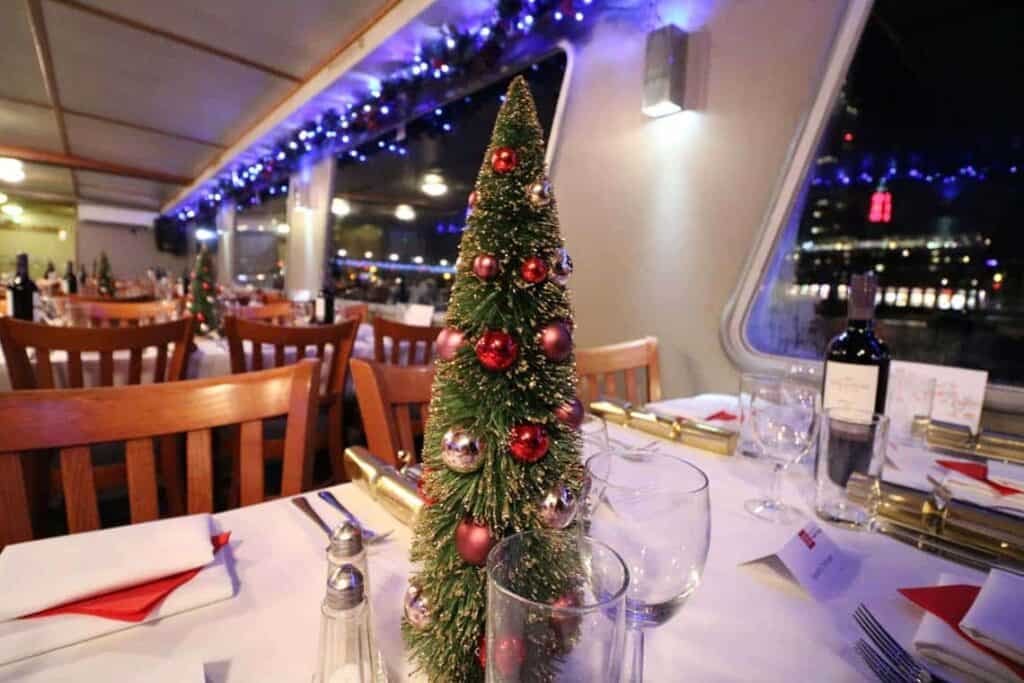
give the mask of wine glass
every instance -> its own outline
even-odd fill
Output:
[[[596,452],[607,450],[609,444],[609,440],[606,422],[603,418],[590,412],[586,412],[580,425],[580,431],[584,444],[584,449]]]
[[[678,612],[700,584],[710,544],[710,511],[708,478],[700,469],[680,458],[648,449],[619,450],[597,453],[587,460],[582,531],[591,537],[607,543],[621,555],[628,566],[630,579],[626,600],[627,640],[626,662],[629,673],[625,680],[639,682],[643,680],[644,648],[644,630],[665,624]]]
[[[314,312],[314,302],[306,300],[293,302],[293,313],[295,324],[299,326],[309,326],[313,320]]]
[[[818,389],[806,383],[784,380],[774,384],[765,384],[754,389],[750,399],[750,412],[751,432],[760,449],[760,456],[769,461],[773,471],[770,485],[762,497],[745,501],[747,512],[767,521],[790,525],[802,517],[801,512],[781,502],[782,475],[788,467],[798,462],[810,452],[815,444],[820,423],[821,397]]]

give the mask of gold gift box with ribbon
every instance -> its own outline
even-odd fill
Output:
[[[701,422],[662,413],[645,408],[635,408],[629,403],[612,399],[603,399],[590,403],[589,408],[590,412],[608,422],[625,426],[664,439],[679,442],[683,444],[722,455],[732,455],[735,449],[738,436],[737,432]]]

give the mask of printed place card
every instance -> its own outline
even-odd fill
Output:
[[[781,564],[787,574],[805,589],[816,600],[826,600],[836,596],[848,586],[856,575],[859,563],[856,558],[843,552],[835,542],[814,522],[808,522],[786,541],[782,547],[775,553],[757,558],[745,564],[764,563],[770,565]]]
[[[968,427],[974,434],[978,433],[987,382],[987,372],[956,367],[900,361],[891,361],[888,386],[892,387],[902,374],[918,375],[935,378],[936,383],[931,418],[938,421],[951,423]],[[887,405],[887,413],[891,411]]]

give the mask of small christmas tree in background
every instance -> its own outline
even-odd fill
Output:
[[[219,326],[217,311],[215,276],[213,257],[203,244],[197,257],[194,268],[190,274],[189,299],[189,310],[199,324],[199,331],[204,334],[217,330]]]
[[[428,501],[416,528],[411,560],[420,564],[405,597],[403,630],[413,658],[432,681],[478,681],[483,679],[487,554],[497,541],[510,534],[537,528],[563,529],[573,523],[582,479],[578,428],[583,409],[575,394],[576,378],[572,347],[572,311],[565,286],[572,267],[559,233],[557,214],[545,168],[543,132],[526,81],[518,76],[511,84],[469,203],[470,217],[460,245],[460,255],[445,328],[438,339],[438,361],[424,445],[424,496]],[[532,599],[544,601],[571,598],[572,569],[549,546],[530,559],[537,567]],[[513,634],[498,643],[504,677],[523,664],[529,648],[533,662],[558,655],[558,648],[535,634]],[[534,671],[527,678],[543,680],[545,671]]]
[[[101,251],[98,267],[96,271],[97,290],[99,295],[105,297],[114,297],[116,287],[108,256],[105,251]]]

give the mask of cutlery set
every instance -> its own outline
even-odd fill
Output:
[[[857,652],[882,683],[948,683],[945,679],[931,673],[916,661],[888,632],[863,603],[856,608],[853,617],[857,624],[874,645],[874,648],[862,638],[854,645]]]
[[[393,530],[389,530],[385,532],[377,532],[362,524],[358,518],[349,510],[329,491],[319,491],[318,496],[341,513],[350,523],[360,528],[365,542],[369,545],[381,542],[391,535]],[[292,503],[317,525],[330,537],[332,529],[314,509],[306,498],[300,495],[290,499]]]

